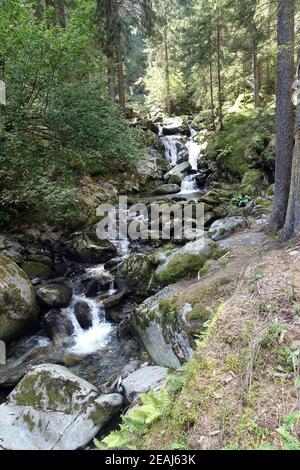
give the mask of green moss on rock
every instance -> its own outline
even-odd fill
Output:
[[[22,264],[21,267],[25,273],[29,276],[30,279],[39,278],[44,279],[48,279],[53,276],[53,272],[51,268],[46,264],[41,262],[35,261],[27,261]]]
[[[194,277],[203,266],[207,258],[206,256],[186,253],[186,254],[179,255],[175,256],[168,262],[166,267],[162,271],[157,274],[158,280],[161,285],[167,285],[175,282],[182,279]]]

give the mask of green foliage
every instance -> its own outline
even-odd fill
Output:
[[[300,441],[293,434],[294,429],[299,426],[300,420],[300,412],[295,412],[290,414],[285,418],[281,427],[276,430],[280,438],[281,444],[281,450],[292,451],[300,451]],[[275,447],[267,444],[263,444],[258,450],[279,450]]]
[[[224,120],[225,129],[216,133],[210,141],[206,153],[208,158],[216,162],[219,174],[223,176],[228,174],[242,178],[248,169],[247,154],[247,150],[253,142],[260,142],[263,148],[265,148],[263,144],[266,140],[271,139],[274,132],[274,116],[273,111],[258,112],[253,110],[245,110],[236,113],[229,113]]]
[[[150,426],[162,416],[167,410],[169,399],[168,393],[166,389],[162,389],[158,394],[151,390],[148,394],[142,394],[141,399],[142,405],[134,407],[132,411],[130,411],[122,417],[122,423],[119,430],[111,433],[101,441],[95,439],[94,442],[96,446],[99,450],[120,449],[125,450],[136,450],[138,447],[141,440],[148,430]]]
[[[136,142],[135,131],[129,128],[118,107],[112,104],[108,98],[105,79],[106,60],[102,51],[95,48],[95,31],[92,25],[96,5],[90,0],[84,3],[77,1],[69,11],[69,23],[66,29],[53,23],[51,9],[48,20],[41,20],[28,1],[3,0],[0,7],[0,56],[5,62],[4,74],[7,90],[7,104],[2,109],[0,128],[0,188],[0,223],[4,224],[30,217],[35,220],[44,219],[62,226],[75,227],[85,222],[84,208],[77,189],[82,176],[99,174],[104,175],[125,171],[140,154]]]
[[[235,195],[234,195],[231,201],[231,205],[232,204],[238,207],[244,207],[249,203],[251,199],[249,196],[242,194],[237,194]]]

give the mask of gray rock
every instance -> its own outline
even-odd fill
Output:
[[[28,275],[31,280],[38,278],[43,280],[47,280],[54,276],[54,272],[53,271],[49,265],[39,261],[33,261],[29,260],[31,261],[26,261],[22,263],[21,267],[26,274]]]
[[[104,263],[117,255],[117,248],[110,242],[106,240],[102,240],[98,238],[95,228],[92,228],[80,234],[75,235],[70,242],[68,242],[66,249],[66,255],[71,258],[79,262],[86,263]]]
[[[164,179],[166,181],[167,181],[173,176],[179,177],[181,181],[182,181],[185,176],[187,173],[187,172],[191,170],[191,166],[189,162],[187,161],[188,162],[184,162],[173,167],[170,171],[165,174]]]
[[[167,287],[159,292],[155,295],[145,300],[136,310],[132,318],[132,323],[135,330],[142,342],[149,355],[156,365],[175,369],[190,358],[192,354],[189,339],[185,331],[184,321],[180,314],[176,316],[176,312],[172,312],[173,320],[175,321],[166,320],[166,311],[162,311],[161,306],[161,301],[171,298],[176,291],[176,287]]]
[[[167,368],[155,366],[149,366],[138,369],[123,380],[122,384],[126,399],[130,402],[133,402],[139,395],[148,391],[151,389],[155,389],[163,382],[166,377],[168,372]]]
[[[211,226],[208,233],[211,238],[216,241],[223,239],[227,237],[232,233],[239,229],[245,228],[247,224],[245,219],[241,217],[228,217],[223,219],[215,221]]]
[[[91,309],[89,304],[83,300],[79,300],[75,305],[74,308],[74,312],[77,320],[80,325],[83,329],[87,329],[91,327],[93,322],[92,321]]]
[[[43,318],[42,323],[43,327],[47,334],[54,342],[57,345],[61,344],[65,339],[71,337],[74,332],[74,327],[71,320],[64,315],[64,313],[59,310],[51,309]]]
[[[146,255],[142,254],[132,254],[123,261],[119,267],[115,277],[115,281],[116,285],[120,291],[128,293],[135,293],[140,296],[145,298],[147,296],[149,284],[153,271],[153,262],[151,256]]]
[[[162,185],[156,188],[154,192],[155,195],[162,195],[175,194],[180,192],[181,191],[180,187],[176,184],[164,184],[166,185]]]
[[[51,308],[57,308],[66,307],[69,303],[71,299],[72,295],[72,290],[67,286],[63,284],[50,284],[39,288],[36,292],[38,300],[41,304]]]
[[[211,239],[203,238],[189,243],[171,252],[171,253],[158,267],[155,274],[155,279],[158,284],[164,286],[174,283],[182,279],[191,277],[196,275],[203,266],[206,260],[212,256],[214,244]]]
[[[25,250],[23,246],[16,240],[13,239],[7,235],[0,235],[0,248],[1,254],[10,258],[17,263],[21,263],[22,261]]]
[[[38,308],[36,303],[34,290],[28,277],[10,258],[0,255],[0,340],[9,341],[19,336],[36,327],[38,323]]]
[[[104,395],[100,396],[96,387],[75,375],[62,366],[45,364],[36,367],[25,376],[9,396],[6,403],[0,405],[0,448],[10,450],[73,450],[84,447],[122,406],[123,400],[122,396],[118,394]]]
[[[258,246],[262,244],[265,239],[264,233],[260,232],[246,232],[248,233],[243,233],[232,236],[225,240],[218,242],[218,246],[222,249],[231,248],[235,248],[244,246],[249,247]]]

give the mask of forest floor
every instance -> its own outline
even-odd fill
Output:
[[[206,333],[199,341],[194,357],[182,370],[177,372],[171,381],[171,389],[167,411],[151,428],[142,443],[142,448],[153,449],[188,448],[193,449],[254,449],[274,447],[280,449],[300,448],[300,432],[299,422],[300,400],[300,385],[299,381],[300,359],[300,241],[279,247],[273,239],[256,248],[238,248],[231,254],[226,267],[218,273],[185,288],[181,302],[185,302],[198,295],[199,303],[209,301],[209,307],[214,307],[215,311]],[[205,286],[208,282],[218,286],[213,295],[205,295]]]

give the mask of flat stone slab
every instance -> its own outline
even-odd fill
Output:
[[[126,399],[131,402],[139,395],[146,392],[151,389],[158,387],[161,382],[167,377],[168,369],[164,367],[152,366],[148,366],[137,370],[124,379],[122,384]]]
[[[253,247],[261,245],[264,241],[265,239],[265,235],[261,232],[250,232],[246,233],[242,233],[237,235],[235,235],[225,240],[218,242],[218,246],[222,249],[227,248],[250,247]]]

